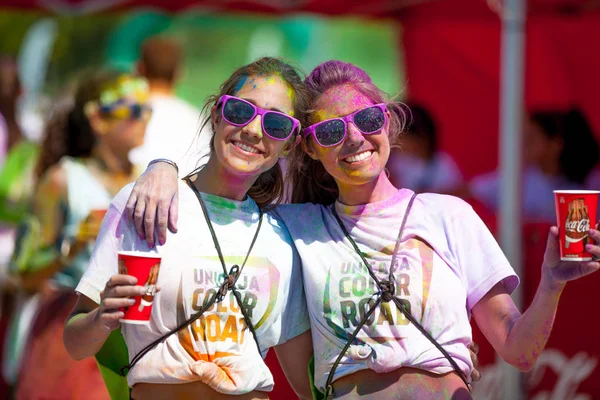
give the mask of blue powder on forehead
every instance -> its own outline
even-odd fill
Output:
[[[242,88],[246,82],[248,78],[248,76],[243,76],[235,87],[234,89],[235,93],[239,92]]]

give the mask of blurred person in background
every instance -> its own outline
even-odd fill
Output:
[[[6,281],[7,275],[7,265],[13,251],[17,225],[22,221],[29,211],[29,201],[33,188],[34,177],[33,169],[38,152],[38,146],[25,138],[17,121],[17,103],[22,91],[18,75],[17,64],[11,59],[3,56],[0,60],[0,198],[0,291]]]
[[[153,113],[145,134],[144,143],[141,147],[133,150],[130,156],[132,162],[143,170],[152,159],[166,156],[177,162],[182,173],[186,175],[195,169],[203,156],[208,154],[210,134],[198,135],[199,129],[200,110],[175,95],[175,87],[182,70],[182,50],[178,43],[171,39],[160,37],[151,37],[142,44],[140,58],[137,64],[137,73],[148,80],[151,94],[150,103]]]
[[[105,212],[115,194],[126,184],[135,178],[134,168],[128,157],[130,150],[142,143],[146,126],[151,114],[147,104],[149,93],[147,81],[112,71],[91,71],[79,80],[72,101],[59,105],[48,121],[45,139],[36,169],[39,179],[33,202],[34,222],[18,242],[14,270],[22,289],[30,293],[37,293],[40,299],[38,311],[28,327],[15,321],[11,328],[15,328],[14,338],[22,343],[10,343],[23,351],[15,393],[17,399],[40,399],[52,394],[53,398],[70,399],[106,399],[108,394],[94,359],[78,363],[71,360],[61,342],[64,321],[77,298],[74,290],[88,264],[94,242]],[[27,331],[31,334],[23,334],[19,329]]]
[[[34,167],[38,152],[38,146],[25,138],[17,120],[17,103],[22,91],[16,62],[11,57],[1,56],[0,61],[0,354],[5,342],[8,325],[16,305],[23,300],[19,294],[17,285],[8,272],[10,259],[14,248],[18,225],[26,219],[30,210],[30,201],[34,185]],[[11,377],[4,374],[0,384],[0,393],[8,390],[5,385],[10,385]]]
[[[409,102],[402,106],[408,116],[408,124],[407,129],[400,142],[400,148],[396,147],[392,152],[387,167],[390,174],[390,180],[398,187],[408,188],[418,192],[430,192],[449,193],[454,191],[462,185],[463,181],[462,175],[454,160],[445,152],[439,151],[437,126],[430,112],[424,106]]]
[[[553,190],[571,190],[584,189],[586,180],[598,161],[600,154],[599,147],[591,128],[581,110],[574,108],[567,111],[551,110],[536,111],[531,113],[525,125],[524,134],[524,171],[522,177],[522,201],[523,217],[528,222],[541,222],[556,223],[556,217]],[[499,207],[499,181],[498,170],[474,178],[469,185],[469,195],[480,201],[495,213]]]

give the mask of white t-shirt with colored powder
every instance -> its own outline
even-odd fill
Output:
[[[230,291],[220,304],[213,305],[206,314],[187,328],[163,341],[140,360],[130,371],[127,378],[131,387],[139,382],[174,384],[192,381],[202,381],[217,391],[228,394],[242,394],[254,390],[271,391],[273,386],[273,378],[263,359],[269,348],[283,343],[310,329],[303,288],[300,263],[287,229],[276,217],[268,213],[263,216],[262,229],[236,285],[256,332],[263,355],[259,353],[251,332],[245,323],[240,307]],[[161,290],[154,299],[150,325],[122,324],[122,331],[128,347],[130,360],[147,345],[185,321],[200,308],[223,280],[223,270],[196,194],[182,181],[179,191],[180,215],[177,234],[169,233],[166,244],[149,250],[123,212],[132,185],[125,187],[114,199],[103,222],[89,266],[76,290],[96,302],[100,303],[100,294],[109,278],[118,273],[117,250],[133,251],[157,252],[162,258],[158,281]],[[203,196],[228,268],[235,264],[242,265],[256,230],[259,218],[258,208],[254,200],[235,201],[207,194]]]
[[[468,378],[473,367],[467,347],[472,337],[469,319],[472,308],[497,282],[503,282],[510,293],[518,286],[518,278],[491,234],[469,205],[457,197],[427,193],[418,195],[410,212],[402,238],[395,268],[396,295],[411,313],[454,359]],[[329,207],[307,204],[279,206],[276,210],[289,229],[302,259],[304,283],[311,324],[315,358],[315,384],[322,391],[333,364],[360,320],[369,310],[376,287],[363,262],[344,235]],[[334,380],[364,369],[371,369],[382,374],[402,367],[414,367],[441,374],[452,371],[451,365],[420,331],[403,316],[393,302],[383,303],[371,316],[335,372]],[[388,278],[391,256],[412,190],[404,189],[385,201],[359,206],[345,206],[338,202],[335,206],[339,216],[380,280]]]

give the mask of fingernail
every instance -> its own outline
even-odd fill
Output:
[[[154,243],[152,241],[148,241],[148,245],[150,248],[154,247]]]
[[[588,251],[592,250],[593,246],[594,245],[589,244],[586,244],[585,247],[586,250]]]
[[[146,292],[146,288],[144,287],[140,287],[139,292],[141,294],[145,294]]]
[[[129,303],[130,305],[134,305],[136,301],[136,300],[132,298],[133,299],[129,299]]]
[[[161,239],[160,238],[159,243],[161,246],[165,244],[165,239]]]

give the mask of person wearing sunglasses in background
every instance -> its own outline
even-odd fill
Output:
[[[56,102],[46,125],[46,134],[37,166],[38,182],[33,199],[33,217],[17,241],[17,248],[13,258],[13,270],[23,290],[32,293],[39,293],[39,311],[29,327],[30,337],[19,330],[11,336],[17,340],[11,344],[23,349],[23,360],[15,393],[18,399],[60,398],[77,399],[108,399],[108,393],[93,359],[79,364],[70,359],[61,342],[64,321],[78,298],[73,291],[87,267],[95,239],[103,217],[112,197],[127,183],[135,179],[137,175],[128,159],[128,152],[141,144],[150,112],[146,105],[149,94],[147,81],[117,72],[96,70],[85,73],[77,83],[73,96]],[[15,328],[23,327],[22,323],[16,323]]]
[[[283,181],[277,161],[295,147],[300,138],[300,122],[295,116],[304,114],[308,98],[301,79],[293,67],[276,58],[263,58],[238,69],[221,85],[219,93],[208,98],[204,108],[208,117],[204,123],[212,129],[211,152],[208,163],[179,182],[178,204],[182,217],[179,234],[152,250],[138,234],[125,213],[125,203],[133,186],[124,188],[113,201],[104,220],[89,267],[76,289],[80,296],[65,326],[64,344],[73,359],[82,359],[97,354],[113,330],[120,326],[129,352],[129,365],[124,369],[133,399],[225,398],[266,399],[273,386],[273,378],[263,359],[268,349],[273,347],[291,384],[301,398],[310,398],[307,364],[310,354],[298,354],[296,349],[310,348],[309,321],[305,302],[299,258],[286,228],[268,209],[283,194]],[[157,285],[161,288],[154,300],[150,324],[146,326],[118,323],[123,314],[119,309],[131,305],[129,297],[146,290],[131,276],[118,274],[117,254],[119,250],[156,252],[162,256]]]
[[[543,350],[550,334],[560,295],[567,281],[580,278],[599,269],[599,262],[564,263],[560,261],[556,226],[550,230],[538,291],[529,309],[521,314],[509,296],[518,284],[518,278],[491,234],[469,205],[456,197],[434,194],[419,194],[392,186],[385,170],[391,147],[396,143],[402,127],[398,115],[364,71],[348,62],[328,61],[316,67],[304,81],[311,97],[309,121],[302,142],[289,164],[293,202],[314,204],[281,205],[275,211],[286,223],[301,257],[314,346],[314,384],[321,393],[315,393],[317,397],[348,399],[408,398],[413,399],[471,399],[467,381],[474,367],[468,350],[471,334],[469,319],[471,315],[495,349],[507,362],[522,370],[530,370]],[[154,215],[159,204],[158,221],[169,221],[170,229],[177,230],[175,217],[166,213],[175,190],[172,166],[162,162],[144,173],[127,204],[132,215],[149,240],[153,241]],[[588,244],[589,251],[598,257],[600,232],[589,230],[596,244]],[[159,241],[166,233],[165,223],[157,225]],[[162,194],[154,189],[160,184]]]

